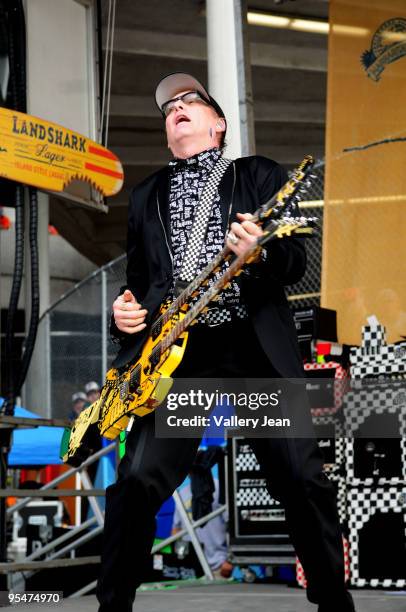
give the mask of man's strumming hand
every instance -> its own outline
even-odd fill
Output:
[[[147,309],[142,309],[142,307],[130,290],[126,289],[123,294],[117,297],[113,304],[113,314],[116,325],[119,330],[128,334],[133,334],[142,330],[146,327],[145,318],[147,313]]]
[[[257,238],[263,234],[263,230],[251,221],[252,217],[251,213],[237,213],[237,217],[241,221],[232,223],[229,234],[227,238],[227,246],[238,256],[244,253],[256,242]],[[232,238],[230,240],[230,232]]]

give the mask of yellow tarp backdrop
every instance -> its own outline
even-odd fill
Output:
[[[406,38],[406,0],[330,0],[330,18],[326,147],[326,168],[321,305],[338,310],[338,333],[341,342],[360,344],[361,327],[369,314],[375,314],[386,327],[389,343],[400,339],[406,332]]]

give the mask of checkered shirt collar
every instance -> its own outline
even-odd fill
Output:
[[[181,171],[186,168],[194,169],[201,168],[211,171],[217,161],[221,155],[221,151],[216,147],[200,152],[189,158],[183,159],[174,158],[173,160],[169,162],[169,168],[174,172]]]

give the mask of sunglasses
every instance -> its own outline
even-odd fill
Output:
[[[174,98],[162,104],[161,111],[164,117],[167,118],[168,116],[176,106],[176,102],[180,101],[188,105],[192,103],[197,101],[202,102],[207,105],[210,105],[210,102],[205,98],[197,91],[192,91],[184,93],[183,95]]]

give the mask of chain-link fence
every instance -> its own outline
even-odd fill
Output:
[[[126,257],[123,255],[95,272],[58,300],[42,317],[40,324],[48,326],[50,357],[48,363],[47,382],[50,386],[51,412],[53,417],[67,418],[72,408],[71,402],[72,394],[83,390],[86,383],[92,381],[102,384],[109,365],[117,349],[109,337],[109,330],[111,307],[120,287],[125,281]]]
[[[321,285],[322,236],[323,230],[324,183],[324,174],[325,168],[324,163],[320,163],[313,172],[316,177],[309,188],[305,190],[299,205],[302,216],[318,218],[318,228],[312,238],[306,241],[307,261],[307,265],[305,274],[301,280],[293,286],[288,287],[287,291],[292,307],[296,308],[316,305],[320,305]]]
[[[46,375],[49,392],[52,418],[66,418],[72,409],[71,399],[73,394],[83,390],[86,383],[92,381],[102,384],[107,370],[117,350],[117,345],[112,342],[109,335],[109,328],[112,304],[121,286],[125,284],[126,257],[123,255],[93,273],[57,301],[42,317],[40,325],[46,325],[48,330],[50,356],[47,360],[49,371]],[[314,187],[308,192],[301,207],[302,214],[306,216],[317,216],[320,220],[320,230],[315,237],[308,241],[308,267],[304,278],[296,285],[288,288],[292,307],[305,306],[319,303],[321,255],[321,232],[323,187],[319,179]]]

